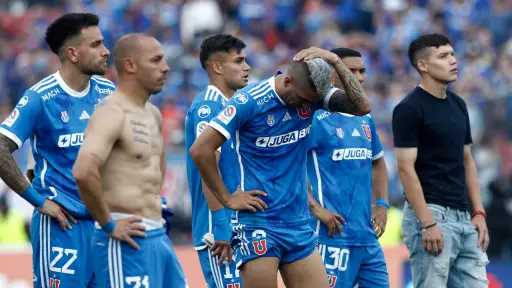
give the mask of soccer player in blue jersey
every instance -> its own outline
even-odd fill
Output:
[[[95,75],[104,75],[107,71],[107,59],[109,52],[103,43],[103,37],[98,27],[99,19],[95,14],[67,14],[59,18],[48,27],[45,39],[50,48],[61,59],[61,67],[57,72],[42,80],[27,90],[10,115],[0,126],[0,177],[13,190],[35,207],[31,225],[31,237],[33,256],[34,287],[48,288],[53,287],[95,287],[91,264],[90,241],[94,228],[92,219],[79,197],[71,172],[73,164],[83,139],[83,132],[90,116],[101,99],[113,91],[115,87],[110,81]],[[35,161],[35,177],[31,185],[20,170],[11,154],[30,138]]]
[[[210,121],[209,125],[192,146],[189,151],[204,181],[222,205],[235,211],[232,220],[232,245],[235,251],[235,260],[241,272],[244,288],[261,287],[277,287],[277,275],[278,269],[287,287],[329,287],[322,261],[316,247],[316,235],[309,225],[308,195],[306,177],[307,141],[313,113],[322,107],[330,110],[363,115],[370,111],[370,104],[364,91],[355,77],[334,53],[313,46],[298,53],[285,72],[238,90],[227,103],[223,111]],[[228,190],[216,166],[215,151],[229,139],[233,140],[238,162],[237,171],[240,188],[233,194]],[[332,70],[329,64],[333,66],[346,88],[345,91],[329,87]]]
[[[162,218],[160,192],[163,184],[166,167],[163,139],[161,132],[163,121],[159,109],[147,101],[150,96],[161,91],[164,86],[169,69],[160,43],[153,37],[141,34],[129,34],[120,39],[114,49],[114,63],[119,76],[119,88],[101,103],[92,116],[85,133],[85,138],[73,169],[73,175],[84,203],[97,222],[92,242],[95,259],[93,265],[99,287],[134,287],[183,288],[187,287],[183,271],[170,241],[166,234]]]
[[[308,161],[308,176],[312,185],[312,195],[310,195],[310,208],[313,216],[309,225],[318,233],[318,247],[326,268],[331,287],[353,287],[357,283],[362,287],[389,287],[388,275],[384,255],[378,239],[384,232],[387,219],[388,199],[388,184],[387,171],[382,148],[373,119],[370,115],[356,116],[343,113],[330,113],[324,110],[319,110],[314,114],[309,144]],[[339,48],[331,51],[340,57],[363,86],[365,79],[365,66],[360,53],[349,48]],[[341,82],[335,74],[332,82],[337,87],[343,87]],[[376,200],[376,205],[372,209],[372,195]],[[342,229],[340,223],[345,224]]]
[[[232,250],[229,242],[231,237],[230,218],[231,210],[225,208],[212,194],[207,185],[202,182],[199,172],[191,158],[187,154],[187,173],[192,202],[192,228],[195,248],[198,252],[202,270],[207,284],[211,288],[241,288],[241,282],[239,272],[235,266],[235,262],[231,260]],[[244,50],[246,44],[241,40],[231,35],[217,34],[203,40],[200,51],[200,59],[202,67],[207,71],[210,85],[203,91],[197,95],[188,111],[185,124],[186,132],[186,146],[188,150],[197,138],[206,128],[210,120],[223,110],[225,104],[237,90],[247,86],[250,66],[246,62],[247,56]],[[234,193],[239,185],[236,171],[237,160],[235,157],[233,141],[229,140],[222,145],[215,154],[222,177],[229,191]],[[208,243],[208,235],[213,235],[214,243]],[[212,244],[211,251],[207,247]]]

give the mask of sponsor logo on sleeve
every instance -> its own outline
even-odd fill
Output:
[[[198,123],[196,129],[196,133],[197,137],[199,137],[201,133],[205,131],[208,125],[206,121],[202,121]]]
[[[16,106],[17,108],[21,108],[25,106],[27,104],[28,104],[29,99],[28,98],[27,96],[23,96],[19,101],[17,105]]]
[[[6,118],[2,124],[6,126],[10,127],[15,123],[19,116],[20,111],[16,108],[15,108],[7,119]]]
[[[228,125],[231,120],[233,119],[236,114],[236,109],[234,106],[230,105],[228,105],[217,117],[220,121],[226,125]]]
[[[234,101],[239,104],[244,104],[248,102],[248,95],[244,93],[240,93],[242,94],[239,94],[234,97]]]

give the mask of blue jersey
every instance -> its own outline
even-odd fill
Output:
[[[310,223],[319,235],[319,241],[327,245],[345,245],[360,246],[378,244],[371,221],[372,187],[372,161],[378,159],[383,156],[383,150],[378,137],[373,119],[368,115],[359,117],[341,113],[330,113],[326,111],[320,110],[314,116],[309,144],[308,159],[308,177],[311,181],[314,198],[324,207],[343,216],[347,223],[343,228],[343,235],[336,234],[335,238],[328,236],[328,228],[312,217]]]
[[[187,113],[185,124],[186,134],[186,149],[188,151],[194,142],[205,129],[210,121],[221,111],[228,100],[222,94],[215,86],[209,84],[208,88],[197,95]],[[202,240],[203,236],[207,233],[212,233],[211,216],[204,194],[202,186],[201,177],[197,168],[189,153],[187,153],[187,174],[192,203],[192,225],[194,244],[197,251],[207,247]],[[221,156],[219,162],[219,168],[224,182],[231,193],[235,192],[238,186],[238,183],[235,166],[236,162],[233,145],[232,141],[226,141],[219,149]],[[231,212],[227,210],[227,219],[229,219]]]
[[[89,119],[98,103],[115,89],[114,84],[109,80],[96,76],[92,76],[86,89],[81,92],[73,91],[64,81],[58,71],[27,90],[10,115],[0,126],[0,132],[16,143],[19,148],[30,137],[35,161],[35,176],[32,185],[40,194],[57,202],[75,217],[84,218],[91,218],[79,196],[72,173],[72,168],[83,140],[83,135]]]
[[[307,141],[311,126],[312,113],[326,101],[315,103],[307,110],[292,108],[288,108],[275,91],[275,78],[273,77],[237,91],[233,97],[226,105],[225,109],[210,122],[210,126],[222,133],[228,139],[233,139],[237,156],[237,167],[241,190],[246,191],[257,189],[266,192],[268,197],[262,197],[268,207],[264,212],[237,211],[233,216],[232,223],[238,223],[256,225],[270,225],[277,227],[306,224],[309,218],[309,213],[306,176],[306,163]]]

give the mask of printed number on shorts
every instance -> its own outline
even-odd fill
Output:
[[[240,283],[231,283],[233,284],[229,284],[228,283],[227,288],[239,288],[241,287]]]
[[[69,269],[69,268],[72,264],[77,258],[77,250],[71,249],[66,249],[59,247],[52,247],[52,253],[58,253],[50,264],[50,271],[59,273],[70,274],[75,274],[75,270]],[[66,255],[67,262],[66,262],[59,268],[56,266],[60,263],[58,263],[63,257],[63,255]]]
[[[233,275],[230,270],[230,265],[228,264],[224,264],[225,268],[224,280],[225,279],[232,279],[233,277]],[[235,278],[239,278],[240,276],[240,271],[237,269],[235,269]]]
[[[337,269],[341,271],[346,271],[348,264],[350,252],[349,250],[344,248],[342,249],[335,247],[328,247],[322,244],[319,244],[319,251],[325,264],[326,269]],[[329,254],[329,258],[333,259],[332,264],[327,262],[325,257],[326,255],[326,249]]]
[[[149,288],[149,279],[147,275],[146,274],[143,278],[139,276],[137,276],[125,277],[126,283],[130,285],[133,284],[134,284],[133,288],[141,288],[141,286],[145,288]]]

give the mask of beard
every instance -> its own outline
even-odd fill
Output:
[[[88,66],[81,67],[80,70],[83,74],[91,76],[94,75],[104,75],[107,73],[108,69],[107,67],[103,67],[103,65],[95,65],[97,66],[92,65],[88,65]]]

